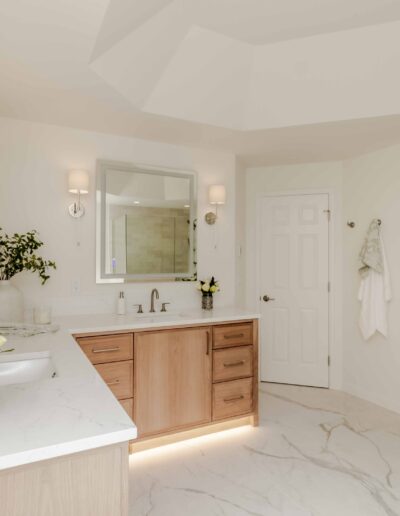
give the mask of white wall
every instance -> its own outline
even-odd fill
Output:
[[[399,228],[400,214],[400,144],[341,163],[321,163],[286,166],[249,168],[246,173],[246,231],[247,235],[246,268],[247,300],[254,307],[257,303],[257,294],[255,270],[256,204],[258,196],[279,191],[314,189],[328,189],[334,193],[334,259],[332,264],[334,305],[334,334],[331,343],[331,387],[341,389],[400,413],[400,317],[400,232]],[[360,282],[358,256],[369,223],[374,217],[383,219],[382,230],[387,252],[392,281],[393,299],[388,308],[389,326],[389,339],[377,335],[367,342],[363,341],[358,325],[360,306],[357,295]],[[356,229],[350,229],[346,224],[347,220],[355,221]]]
[[[256,243],[257,201],[262,195],[277,193],[310,190],[331,192],[333,200],[333,213],[332,226],[334,245],[330,270],[333,288],[332,295],[334,302],[331,306],[331,320],[333,321],[330,346],[331,363],[330,384],[332,388],[340,389],[342,385],[342,372],[343,368],[342,359],[342,253],[342,164],[337,162],[249,168],[246,173],[246,300],[249,306],[258,307],[259,301],[258,296],[256,268]]]
[[[237,159],[236,162],[236,187],[235,185],[236,196],[235,200],[236,206],[236,232],[235,279],[235,287],[236,297],[235,304],[239,306],[245,306],[246,302],[246,217],[246,168],[242,162]]]
[[[344,234],[344,282],[346,289],[343,303],[344,313],[344,390],[396,411],[400,412],[400,249],[400,145],[352,159],[344,163],[344,219],[356,221],[356,226],[353,230],[346,227]],[[358,272],[358,255],[369,223],[374,217],[383,219],[382,232],[385,243],[392,280],[393,299],[389,306],[389,339],[377,335],[367,342],[362,339],[358,326],[360,306],[357,300],[357,293],[360,280]]]
[[[43,249],[44,256],[56,260],[58,268],[43,288],[36,276],[24,272],[15,278],[15,283],[23,290],[28,308],[42,300],[48,302],[56,314],[69,314],[98,312],[105,313],[113,310],[120,285],[95,285],[95,220],[94,187],[95,162],[97,158],[117,160],[198,171],[198,277],[214,275],[221,281],[222,291],[215,298],[216,305],[228,305],[234,303],[235,289],[235,264],[233,259],[235,248],[235,159],[233,155],[195,149],[53,126],[0,118],[0,226],[8,232],[24,232],[33,228],[37,229],[46,245]],[[73,199],[67,192],[67,171],[75,167],[87,169],[91,176],[90,194],[83,199],[87,214],[79,221],[72,219],[66,209]],[[174,301],[171,309],[198,307],[201,302],[193,282],[157,283],[161,300]],[[227,189],[227,203],[219,212],[218,224],[212,228],[204,222],[204,215],[210,208],[207,202],[207,186],[213,183],[224,183]],[[147,309],[152,283],[132,283],[123,286],[129,303],[143,302]]]

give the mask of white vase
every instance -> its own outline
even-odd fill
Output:
[[[13,285],[9,280],[2,280],[0,283],[0,322],[14,323],[23,321],[24,310],[23,303],[23,296],[20,290]]]

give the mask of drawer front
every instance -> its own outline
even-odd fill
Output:
[[[248,413],[252,411],[252,386],[253,378],[246,378],[244,379],[218,383],[213,385],[213,420],[222,419]]]
[[[128,399],[122,400],[120,402],[121,405],[127,413],[130,418],[133,419],[133,398]]]
[[[245,323],[243,324],[236,324],[220,326],[215,326],[213,329],[213,348],[220,348],[244,345],[249,345],[253,343],[253,332],[251,323]]]
[[[253,372],[253,346],[240,346],[240,347],[221,349],[213,351],[213,382],[223,381],[252,376]]]
[[[114,334],[116,335],[111,335],[87,337],[79,337],[77,340],[80,346],[92,363],[95,364],[120,361],[133,359],[133,334]]]
[[[133,397],[133,361],[126,361],[124,362],[119,362],[103,364],[99,364],[95,366],[96,369],[113,393],[118,399],[124,399]]]

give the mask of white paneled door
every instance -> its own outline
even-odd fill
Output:
[[[311,194],[309,195],[288,195],[262,198],[259,215],[260,241],[260,307],[262,316],[261,329],[261,381],[323,387],[329,387],[329,233],[329,194]]]

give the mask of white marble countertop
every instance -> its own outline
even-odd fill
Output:
[[[132,330],[138,330],[150,328],[161,328],[167,326],[183,326],[201,324],[257,319],[261,316],[254,312],[235,307],[222,307],[210,311],[200,310],[192,310],[177,312],[158,312],[154,314],[148,313],[141,314],[131,313],[121,316],[110,314],[105,314],[85,315],[61,317],[56,320],[63,328],[69,328],[71,334],[77,334],[95,332],[119,331]]]
[[[132,330],[168,326],[182,326],[195,324],[225,322],[258,318],[258,314],[235,308],[222,308],[209,312],[199,311],[183,313],[152,314],[118,316],[114,315],[83,315],[58,318],[55,322],[61,324],[58,332],[26,337],[9,336],[5,348],[16,348],[12,352],[0,354],[0,362],[50,356],[58,376],[48,379],[0,387],[0,470],[131,440],[137,436],[136,427],[74,340],[71,334],[125,330]]]

